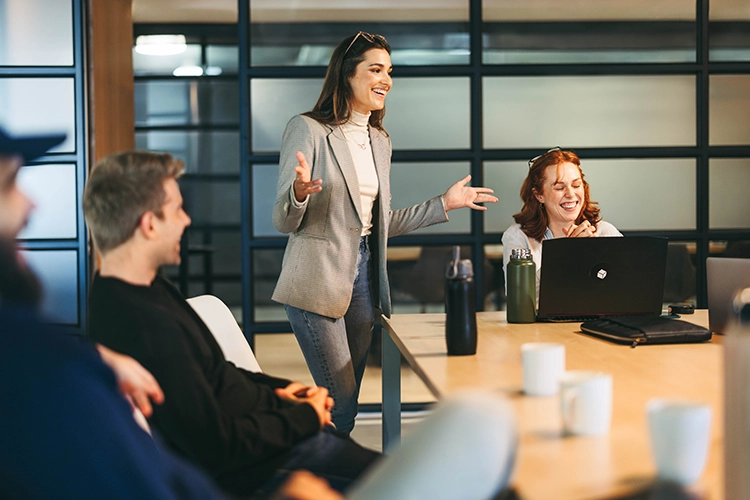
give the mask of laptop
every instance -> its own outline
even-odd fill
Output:
[[[750,259],[742,258],[732,258],[710,257],[706,259],[707,269],[707,287],[709,322],[709,329],[716,333],[724,333],[732,316],[732,304],[735,294],[743,288],[750,287]]]
[[[583,321],[612,316],[635,315],[661,316],[664,287],[668,239],[641,236],[635,237],[564,238],[543,241],[542,251],[543,259],[540,281],[539,305],[537,319],[549,321]]]

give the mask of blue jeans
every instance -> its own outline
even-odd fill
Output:
[[[352,297],[348,310],[342,318],[335,319],[285,305],[285,309],[293,330],[315,382],[319,386],[326,387],[335,403],[332,412],[332,420],[339,432],[349,434],[353,428],[357,410],[359,391],[372,338],[374,318],[370,285],[370,253],[366,237],[361,238]]]
[[[252,496],[252,500],[269,498],[284,482],[293,471],[302,469],[307,470],[318,476],[325,478],[333,489],[343,493],[347,490],[351,483],[382,456],[377,452],[364,448],[346,436],[334,430],[329,426],[315,435],[300,442],[285,454],[266,466],[270,466],[274,471],[270,478],[257,489]]]

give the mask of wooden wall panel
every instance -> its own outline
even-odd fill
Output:
[[[88,22],[88,51],[89,79],[88,83],[90,136],[90,166],[109,153],[135,148],[134,85],[132,55],[133,35],[132,0],[88,0],[89,13]]]

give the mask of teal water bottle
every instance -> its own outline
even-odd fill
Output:
[[[532,258],[531,249],[512,249],[510,259],[506,269],[507,289],[507,322],[512,323],[533,323],[536,319],[536,266]]]

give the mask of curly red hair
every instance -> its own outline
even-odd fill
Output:
[[[595,225],[601,220],[599,204],[590,200],[590,188],[580,167],[580,159],[573,151],[554,149],[536,158],[531,165],[528,174],[521,187],[520,194],[523,204],[521,211],[513,216],[516,223],[520,224],[522,230],[528,237],[538,241],[542,240],[548,226],[548,217],[544,206],[537,200],[536,193],[542,193],[546,168],[552,165],[560,166],[564,163],[572,163],[578,167],[584,189],[584,198],[582,210],[575,222],[576,225],[581,224],[584,220],[588,220],[590,224]]]

